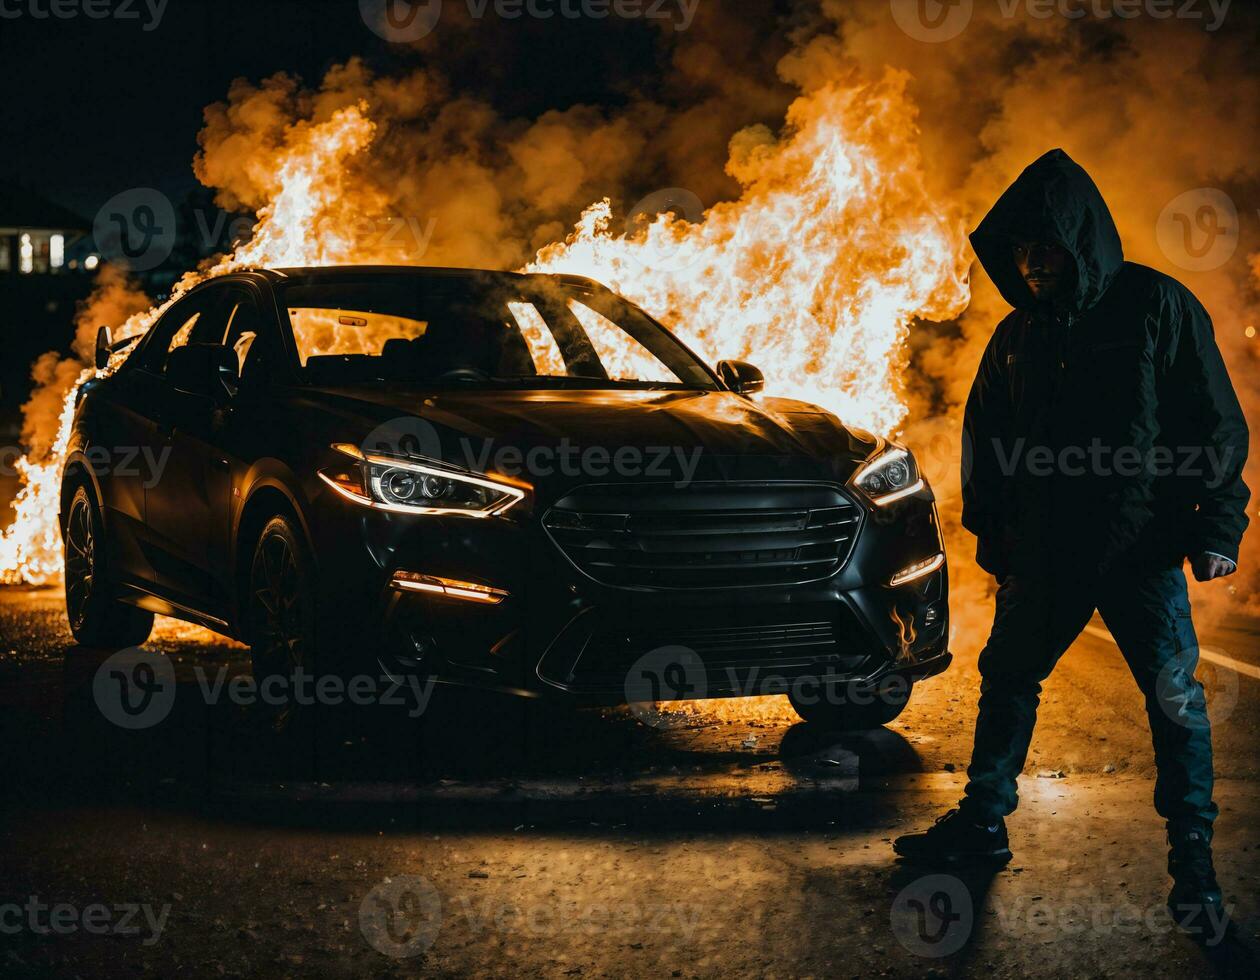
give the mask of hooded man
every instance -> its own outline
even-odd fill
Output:
[[[982,683],[973,754],[964,799],[925,833],[899,837],[893,847],[907,859],[1004,864],[1011,859],[1004,819],[1017,805],[1016,779],[1025,763],[1043,682],[1098,609],[1145,697],[1158,770],[1154,806],[1167,823],[1172,916],[1186,928],[1211,930],[1224,915],[1210,849],[1214,817],[1211,737],[1202,687],[1194,678],[1198,652],[1183,567],[1188,557],[1200,582],[1235,572],[1250,493],[1240,477],[1248,450],[1248,430],[1205,310],[1185,286],[1152,269],[1124,260],[1116,226],[1096,186],[1083,169],[1057,148],[1027,167],[970,237],[980,262],[1014,311],[999,324],[985,351],[964,413],[964,525],[978,537],[977,561],[999,580],[993,631],[978,661]]]

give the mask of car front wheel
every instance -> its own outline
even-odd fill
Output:
[[[276,704],[273,722],[277,728],[287,728],[296,718],[298,705],[292,695],[300,673],[312,678],[316,676],[316,584],[313,563],[301,533],[287,516],[275,516],[264,526],[257,541],[248,574],[246,609],[254,677],[261,688],[270,677],[279,681],[279,690],[287,692],[282,704]]]
[[[154,623],[154,614],[113,599],[106,558],[107,554],[99,512],[87,487],[81,485],[75,490],[63,529],[65,597],[68,621],[75,639],[83,646],[99,648],[123,648],[140,645],[150,637]]]
[[[816,687],[812,690],[791,690],[788,696],[793,708],[804,721],[828,730],[847,731],[871,729],[883,726],[898,717],[909,701],[913,685],[901,678],[889,678],[875,689],[859,689],[852,685],[838,684]]]

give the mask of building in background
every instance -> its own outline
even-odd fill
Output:
[[[83,218],[19,185],[0,182],[0,276],[55,275],[81,270],[89,271],[95,265],[90,254],[82,261],[70,255],[73,247],[88,234],[89,225]]]
[[[0,351],[0,441],[10,445],[20,428],[20,408],[31,391],[30,367],[41,354],[51,350],[68,353],[73,339],[75,309],[91,290],[96,260],[88,221],[21,185],[0,181]]]

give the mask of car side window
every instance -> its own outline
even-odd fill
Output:
[[[225,330],[221,339],[216,341],[233,350],[238,358],[238,375],[243,385],[253,386],[263,382],[268,376],[268,366],[274,338],[265,317],[260,311],[256,298],[246,290],[234,289],[227,296]]]
[[[137,363],[142,369],[155,374],[163,374],[170,351],[189,342],[193,330],[198,322],[203,305],[203,296],[196,295],[182,299],[169,308],[151,329],[141,343],[140,358]]]
[[[254,343],[258,338],[261,328],[260,319],[253,298],[234,292],[230,298],[225,333],[221,341],[223,345],[233,350],[238,360],[238,374],[242,374]]]
[[[190,343],[195,329],[202,316],[202,310],[194,310],[177,326],[173,335],[160,351],[160,356],[150,357],[149,364],[151,369],[160,374],[164,373],[171,354],[175,350]]]
[[[171,354],[174,350],[192,343],[217,342],[216,331],[221,335],[222,328],[220,319],[222,290],[205,290],[180,301],[169,309],[155,327],[152,341],[145,351],[142,366],[153,374],[164,375]]]

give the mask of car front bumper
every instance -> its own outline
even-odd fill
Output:
[[[682,698],[729,697],[783,693],[804,679],[873,688],[893,675],[916,681],[944,670],[949,664],[948,580],[945,566],[903,586],[889,585],[896,572],[943,552],[934,500],[929,489],[881,509],[864,504],[854,544],[837,571],[813,582],[722,588],[652,589],[614,587],[595,580],[568,558],[534,513],[513,520],[385,514],[326,496],[313,529],[323,579],[339,583],[324,599],[350,639],[360,666],[375,662],[391,673],[424,675],[442,681],[603,705],[639,699],[635,680],[682,656],[689,673],[674,691]],[[396,584],[400,572],[490,587],[506,594],[498,603],[405,589]]]

